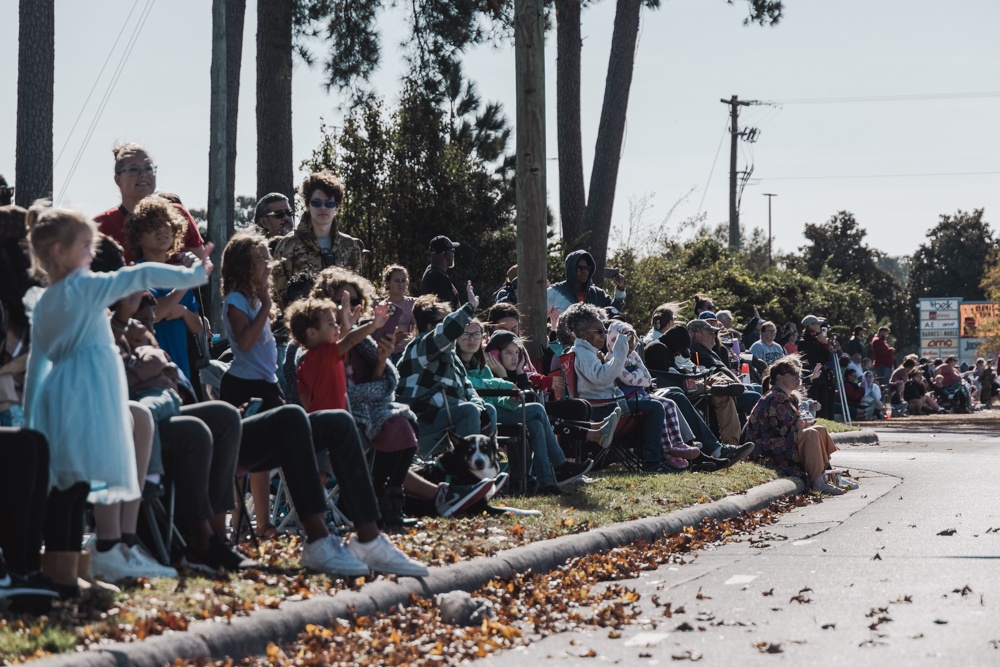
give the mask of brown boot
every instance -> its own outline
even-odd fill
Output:
[[[79,551],[47,551],[41,554],[41,569],[43,576],[52,581],[53,587],[59,594],[61,599],[65,600],[80,597],[81,589],[78,583]]]

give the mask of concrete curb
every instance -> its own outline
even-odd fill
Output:
[[[705,518],[721,520],[764,508],[782,496],[802,493],[806,487],[798,477],[779,479],[751,489],[745,493],[676,511],[667,515],[616,524],[510,549],[490,557],[483,557],[432,570],[427,578],[378,579],[356,591],[343,591],[331,596],[315,596],[307,600],[282,604],[282,608],[255,611],[251,616],[235,618],[228,622],[205,620],[191,623],[187,631],[154,637],[138,642],[113,644],[82,652],[55,656],[31,662],[34,667],[63,667],[68,665],[92,667],[159,667],[173,663],[175,659],[220,658],[263,654],[270,642],[293,638],[309,624],[322,625],[353,614],[368,615],[407,603],[411,594],[426,597],[455,590],[474,590],[492,579],[527,570],[548,571],[557,568],[569,559],[607,550],[643,539],[651,541],[699,523]]]
[[[861,430],[831,434],[835,443],[849,445],[859,445],[863,444],[874,445],[880,443],[878,434],[870,430]]]

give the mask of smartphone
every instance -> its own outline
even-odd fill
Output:
[[[254,397],[249,400],[243,414],[243,418],[248,418],[258,413],[262,406],[263,402],[263,398]]]
[[[621,274],[619,269],[608,267],[604,267],[603,274],[605,279],[613,279],[619,277]]]

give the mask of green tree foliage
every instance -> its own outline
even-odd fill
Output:
[[[703,228],[692,240],[684,242],[665,242],[655,253],[640,255],[634,247],[618,251],[608,263],[621,268],[629,277],[625,317],[639,327],[645,327],[654,308],[664,302],[682,303],[678,323],[693,316],[693,297],[698,291],[710,294],[720,308],[732,310],[739,324],[748,321],[756,304],[763,316],[781,325],[789,321],[797,322],[811,312],[829,317],[835,332],[846,335],[853,324],[871,317],[871,296],[854,281],[843,281],[825,276],[815,278],[796,269],[777,265],[769,270],[752,267],[743,253],[731,253],[725,243]]]
[[[820,224],[807,223],[803,233],[809,244],[800,247],[801,256],[799,260],[804,272],[814,278],[818,278],[828,271],[838,280],[855,282],[871,295],[871,304],[874,317],[873,321],[859,320],[853,323],[865,325],[869,330],[878,325],[891,324],[898,346],[907,346],[915,342],[910,309],[908,308],[904,286],[896,276],[880,267],[879,262],[885,257],[884,253],[868,246],[865,240],[867,233],[860,225],[852,213],[842,210],[833,215],[827,222]]]
[[[920,298],[935,297],[958,297],[968,300],[985,300],[984,280],[987,276],[987,267],[996,250],[996,241],[988,223],[983,220],[984,209],[974,209],[971,213],[959,210],[953,215],[942,214],[938,224],[928,232],[928,241],[920,246],[910,260],[909,277],[909,298],[911,307],[915,310]]]
[[[413,81],[405,89],[398,107],[389,113],[381,100],[371,97],[360,103],[348,117],[342,130],[334,134],[325,130],[322,142],[302,167],[309,170],[330,169],[344,178],[347,193],[340,220],[341,229],[362,239],[371,253],[368,275],[376,279],[384,266],[397,262],[409,268],[414,288],[428,262],[427,248],[430,238],[443,233],[461,244],[452,274],[457,285],[469,278],[482,296],[497,288],[516,254],[513,203],[513,183],[503,167],[507,128],[495,115],[489,123],[479,123],[481,105],[467,86],[461,86],[460,96],[439,106],[429,99]],[[463,127],[481,128],[483,132],[465,131]],[[497,154],[496,161],[485,160],[483,156]]]

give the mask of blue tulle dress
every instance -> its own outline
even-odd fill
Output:
[[[94,273],[80,268],[44,290],[33,304],[26,298],[31,320],[31,340],[24,397],[27,426],[46,435],[50,450],[50,486],[64,490],[79,482],[88,482],[91,487],[90,502],[108,504],[136,499],[140,495],[130,417],[127,405],[128,393],[125,372],[112,334],[107,308],[126,295],[156,286],[190,288],[206,282],[206,274],[199,262],[189,268],[150,263],[126,268],[112,273]]]

